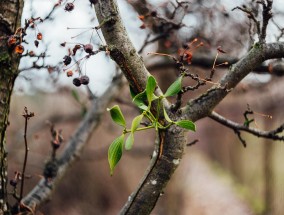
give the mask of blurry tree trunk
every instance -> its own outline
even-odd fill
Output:
[[[10,50],[7,45],[7,41],[9,36],[13,35],[16,29],[20,24],[21,15],[23,6],[23,0],[0,0],[0,214],[9,214],[8,210],[7,199],[7,192],[6,188],[7,182],[7,153],[5,149],[5,137],[7,125],[9,124],[8,118],[10,107],[10,100],[15,80],[17,76],[18,71],[17,71],[20,57],[13,54],[13,50]]]

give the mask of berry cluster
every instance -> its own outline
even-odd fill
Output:
[[[90,84],[89,83],[89,77],[85,75],[82,76],[78,78],[74,78],[73,80],[73,84],[77,87],[81,86],[81,84],[86,85]]]

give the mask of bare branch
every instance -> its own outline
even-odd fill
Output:
[[[59,168],[56,177],[52,181],[48,182],[44,179],[41,179],[39,183],[36,186],[27,196],[23,198],[23,203],[27,206],[33,208],[37,207],[44,202],[50,199],[52,192],[70,167],[76,160],[80,155],[83,148],[86,144],[90,136],[95,128],[99,125],[101,118],[102,114],[106,109],[106,107],[111,100],[119,91],[122,86],[122,82],[121,78],[117,78],[112,84],[106,92],[106,93],[99,98],[94,100],[88,112],[85,116],[78,128],[74,133],[67,144],[65,149],[63,153],[58,160],[59,164]]]
[[[227,127],[233,129],[238,135],[239,131],[244,131],[248,133],[252,134],[255,136],[269,139],[281,141],[284,141],[284,136],[279,135],[284,129],[284,124],[281,125],[277,128],[273,130],[269,131],[264,131],[254,128],[248,127],[244,125],[237,123],[225,118],[217,113],[213,111],[209,116],[212,119]]]
[[[194,121],[202,118],[208,116],[215,107],[239,82],[255,68],[265,61],[265,60],[284,57],[284,42],[273,43],[265,44],[253,47],[244,57],[235,64],[231,66],[229,70],[220,81],[218,85],[211,87],[207,92],[192,100],[188,102],[187,106],[183,110],[185,117]]]

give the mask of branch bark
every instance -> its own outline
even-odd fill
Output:
[[[10,109],[10,100],[15,80],[17,76],[17,72],[19,61],[19,57],[12,53],[12,50],[8,49],[7,43],[8,37],[12,35],[20,24],[21,15],[23,6],[23,0],[2,0],[0,3],[0,214],[8,213],[7,192],[6,188],[7,182],[7,153],[5,147],[6,143],[5,138],[6,134],[6,130],[8,123],[8,117]]]

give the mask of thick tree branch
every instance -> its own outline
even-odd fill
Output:
[[[179,164],[182,156],[186,138],[184,134],[184,130],[176,126],[172,126],[166,131],[159,131],[157,137],[152,159],[148,168],[135,192],[131,194],[127,202],[119,214],[126,214],[145,215],[150,214],[167,183],[170,179],[173,173]],[[117,4],[115,0],[100,0],[95,6],[96,12],[98,19],[101,24],[101,28],[112,58],[119,66],[135,93],[141,92],[145,89],[148,73],[141,58],[137,53],[128,37],[127,33],[122,23]],[[164,98],[164,106],[168,107],[167,101]],[[155,94],[160,94],[159,88],[157,89]],[[175,117],[177,120],[178,116]],[[155,105],[153,105],[155,110]]]
[[[237,123],[225,118],[217,113],[213,111],[209,116],[209,117],[217,122],[221,123],[223,125],[232,129],[236,132],[237,131],[244,131],[259,137],[275,140],[284,141],[284,136],[279,135],[284,129],[284,124],[273,130],[269,131],[264,131],[254,128],[253,128]]]
[[[122,81],[121,76],[115,80],[106,92],[106,93],[99,98],[93,100],[92,105],[77,129],[67,144],[63,153],[59,159],[59,167],[58,172],[55,178],[50,182],[45,179],[41,179],[39,183],[35,187],[23,200],[23,203],[27,206],[31,208],[37,207],[50,198],[52,193],[69,168],[76,160],[80,155],[83,148],[85,146],[94,130],[99,124],[102,116],[105,111],[107,106],[113,97],[118,94],[122,86]]]
[[[265,61],[265,60],[284,57],[284,42],[278,42],[274,43],[260,45],[256,44],[246,55],[235,64],[231,66],[229,70],[220,81],[218,86],[214,86],[205,93],[194,99],[188,102],[187,107],[183,108],[183,112],[185,117],[194,121],[210,115],[210,114],[217,104],[219,104],[226,95],[247,75],[255,68]]]

